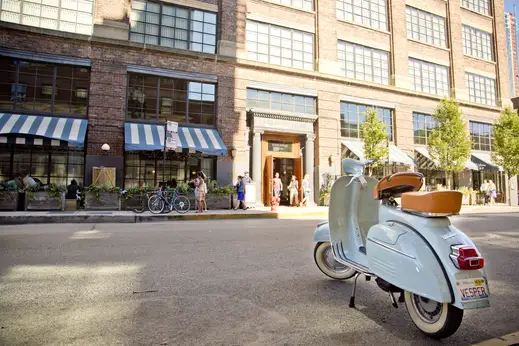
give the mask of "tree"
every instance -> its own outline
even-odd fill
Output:
[[[513,110],[508,106],[506,106],[501,113],[500,117],[494,125],[494,132],[493,153],[492,158],[495,163],[503,167],[503,168],[510,178],[519,174],[519,116],[517,111]],[[510,186],[508,186],[508,192],[510,192]],[[508,197],[511,194],[507,193]]]
[[[466,123],[457,103],[452,99],[446,98],[439,103],[435,112],[432,116],[435,123],[435,127],[431,132],[428,138],[428,149],[432,159],[437,167],[439,169],[445,172],[447,179],[447,186],[451,189],[451,181],[452,173],[458,173],[464,170],[466,162],[469,157],[471,150],[471,141],[466,131]]]
[[[369,109],[365,115],[365,120],[360,127],[360,132],[361,138],[364,142],[363,149],[365,158],[369,160],[372,159],[378,160],[374,164],[369,166],[368,169],[369,176],[371,176],[373,172],[373,168],[384,164],[384,160],[388,157],[387,134],[384,122],[378,119],[376,111],[373,109]]]

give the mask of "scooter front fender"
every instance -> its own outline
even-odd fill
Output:
[[[316,229],[315,229],[313,237],[313,241],[314,243],[323,242],[330,242],[330,235],[329,226],[328,222],[324,222],[319,224],[318,225]]]

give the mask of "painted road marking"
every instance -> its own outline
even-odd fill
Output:
[[[519,331],[518,331],[501,337],[485,341],[484,342],[472,345],[473,346],[519,346]]]

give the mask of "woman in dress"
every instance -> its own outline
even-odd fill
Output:
[[[304,177],[302,184],[303,192],[303,197],[302,206],[303,204],[306,208],[308,206],[308,202],[310,198],[311,193],[311,189],[310,185],[309,176],[307,173]]]
[[[299,188],[297,179],[295,175],[292,175],[292,178],[290,183],[288,187],[290,194],[290,206],[299,206],[299,198],[298,194]]]
[[[205,198],[207,190],[207,186],[204,179],[203,180],[202,175],[199,171],[197,174],[196,188],[197,186],[197,200],[198,212],[203,213],[207,208],[206,202]]]

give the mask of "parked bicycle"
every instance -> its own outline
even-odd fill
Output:
[[[180,195],[175,188],[172,194],[165,190],[161,190],[157,191],[154,195],[150,196],[148,200],[148,207],[150,211],[154,214],[159,214],[163,212],[169,213],[174,209],[179,213],[183,214],[189,211],[190,207],[190,200],[184,195]]]

